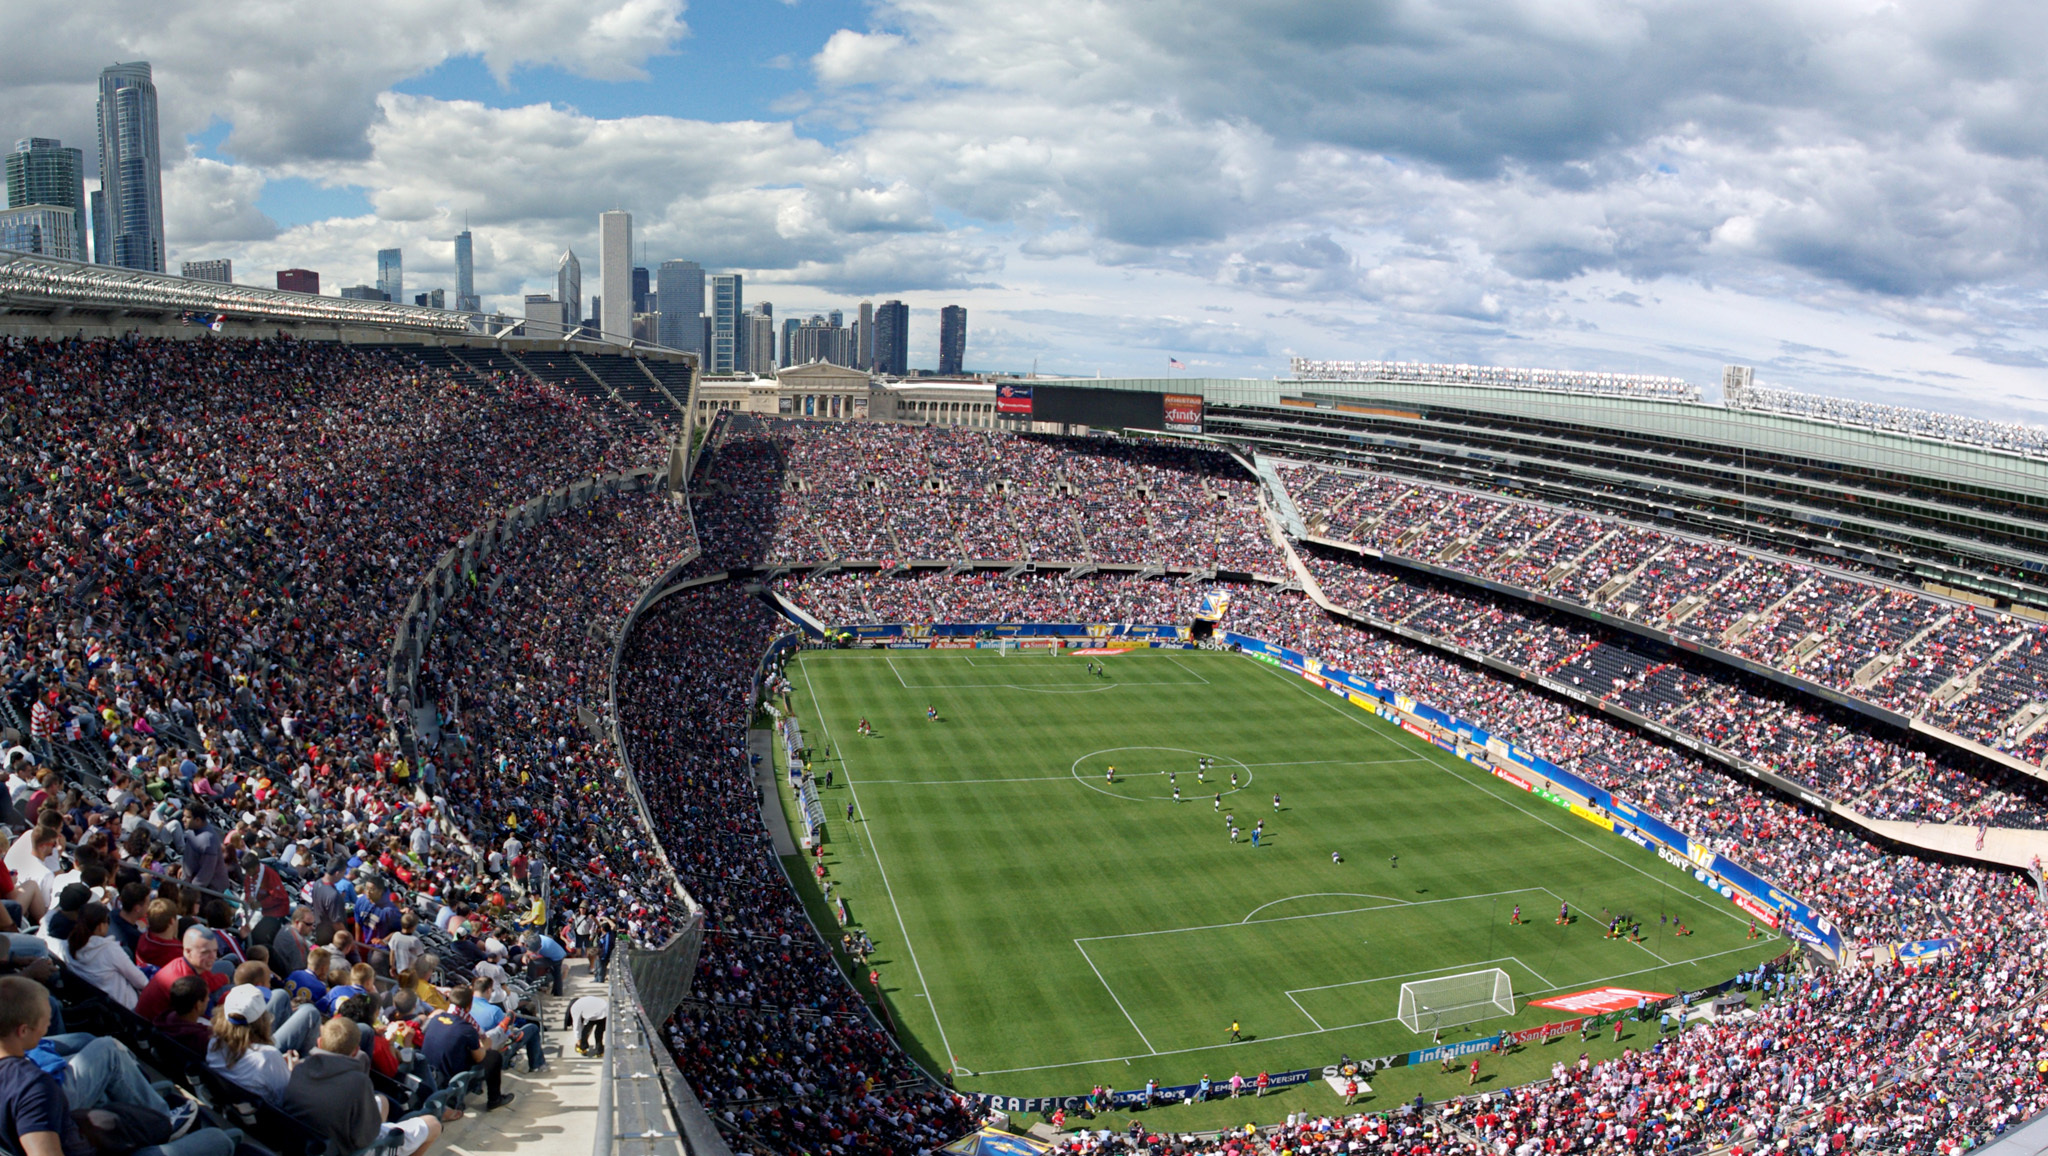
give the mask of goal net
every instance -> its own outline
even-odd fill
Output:
[[[1503,969],[1494,969],[1402,983],[1398,1017],[1411,1032],[1422,1033],[1515,1014],[1516,1008],[1511,979]]]

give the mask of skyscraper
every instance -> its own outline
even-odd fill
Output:
[[[582,292],[580,263],[571,249],[565,251],[558,262],[556,300],[562,304],[569,335],[575,337],[577,325],[584,319],[584,301]]]
[[[627,344],[631,342],[633,302],[631,280],[632,220],[630,213],[615,210],[602,213],[600,219],[600,293],[602,300],[599,340]]]
[[[180,274],[185,278],[228,284],[233,284],[232,263],[229,259],[183,261]]]
[[[50,206],[69,210],[72,214],[70,238],[43,237],[46,254],[81,261],[89,260],[86,203],[84,194],[82,150],[63,147],[57,139],[31,138],[17,141],[5,160],[6,202],[9,207]]]
[[[902,377],[907,375],[908,307],[899,300],[891,300],[883,303],[875,313],[872,371],[884,375]]]
[[[644,266],[635,266],[632,270],[633,313],[640,314],[649,312],[648,299],[650,295],[650,271]]]
[[[704,340],[704,274],[700,265],[694,261],[670,260],[659,265],[656,294],[659,317],[657,328],[659,344],[664,347],[699,354],[701,364],[709,364],[701,359],[706,352]]]
[[[98,113],[101,189],[94,197],[94,254],[101,263],[162,273],[166,268],[158,128],[157,96],[148,62],[110,64],[101,74]]]
[[[772,304],[761,301],[745,314],[748,330],[746,368],[748,372],[765,376],[773,373],[775,368],[775,336]]]
[[[739,321],[743,310],[743,275],[734,273],[714,275],[711,279],[711,346],[708,359],[708,373],[731,374],[744,363],[746,337]]]
[[[872,302],[862,301],[859,307],[858,318],[854,332],[853,368],[872,369],[874,361],[874,308]]]
[[[455,255],[457,275],[456,300],[456,310],[464,312],[480,312],[480,300],[475,291],[474,274],[473,239],[470,231],[466,229],[455,237]]]
[[[967,332],[967,312],[964,307],[950,305],[941,309],[938,372],[940,376],[957,376],[963,373],[964,356]]]
[[[397,248],[378,250],[376,288],[385,295],[385,301],[403,302],[402,250]]]

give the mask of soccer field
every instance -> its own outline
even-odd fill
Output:
[[[1294,1069],[1428,1045],[1395,1018],[1402,981],[1500,967],[1513,978],[1518,1014],[1443,1033],[1446,1042],[1569,1017],[1526,1001],[1608,985],[1672,992],[1716,982],[1785,950],[1777,936],[1748,941],[1748,918],[1657,857],[1273,667],[1218,652],[1139,651],[1104,659],[1107,675],[1090,675],[1085,658],[953,651],[804,651],[790,666],[794,702],[824,778],[828,871],[854,922],[875,940],[883,996],[907,1046],[932,1072],[952,1071],[960,1088],[1023,1096],[1083,1092],[1097,1080],[1119,1088]],[[1633,913],[1647,928],[1644,944],[1605,939],[1602,912]],[[1659,929],[1664,915],[1684,920],[1689,937]],[[1205,755],[1217,763],[1201,784],[1195,765]],[[1232,844],[1225,814],[1247,833]],[[1567,900],[1577,920],[1554,923]]]

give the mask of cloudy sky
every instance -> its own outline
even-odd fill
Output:
[[[56,135],[91,152],[95,76],[111,60],[149,59],[159,84],[172,261],[227,255],[247,283],[294,264],[320,270],[327,288],[373,280],[375,249],[402,246],[409,290],[453,285],[451,236],[469,222],[487,305],[550,288],[556,256],[573,245],[596,285],[596,214],[628,208],[648,264],[679,256],[746,274],[748,301],[770,299],[781,317],[899,296],[913,306],[912,365],[935,363],[937,308],[969,307],[971,368],[1162,374],[1170,356],[1207,375],[1272,375],[1291,355],[1448,361],[1668,373],[1711,385],[1724,361],[1752,362],[1768,383],[2047,422],[2048,20],[2023,0],[1297,0],[355,0],[79,0],[14,8],[0,22],[0,136]]]

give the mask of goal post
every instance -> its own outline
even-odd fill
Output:
[[[1511,978],[1502,968],[1485,970],[1403,983],[1400,990],[1398,1018],[1412,1032],[1421,1033],[1478,1022],[1486,1019],[1515,1015],[1516,1008]]]

